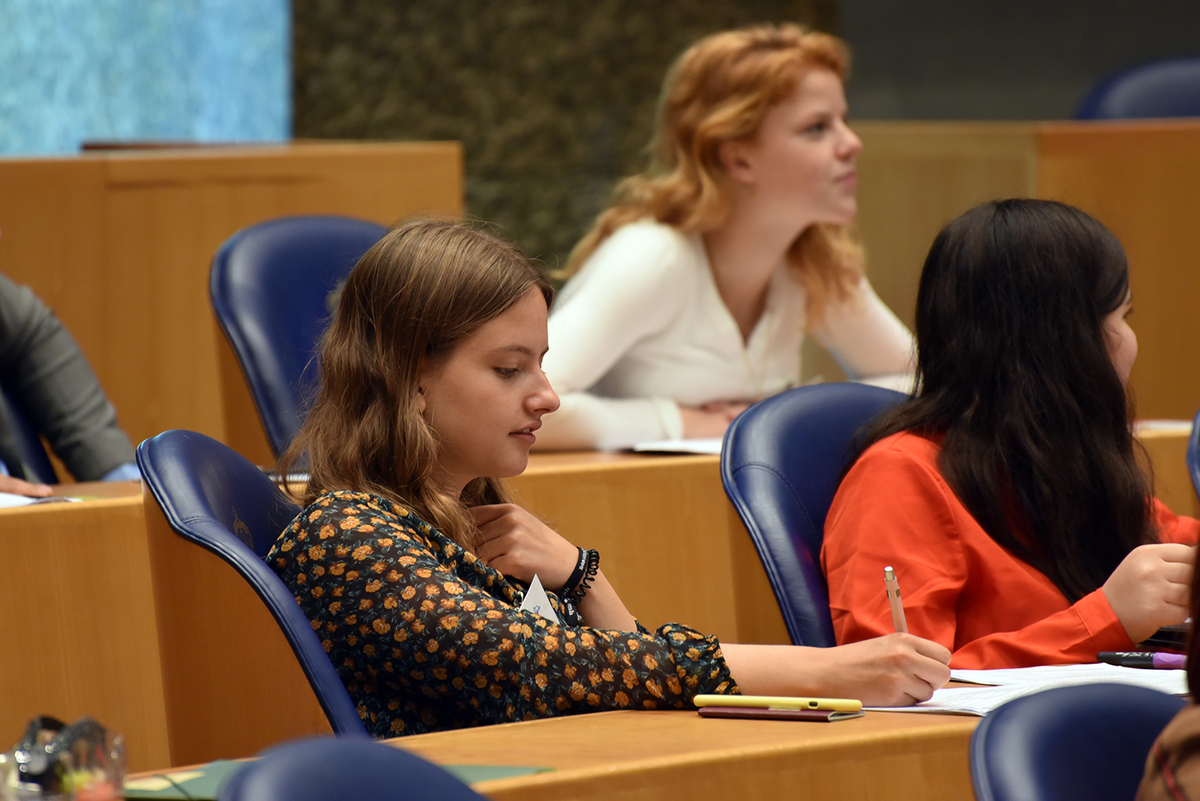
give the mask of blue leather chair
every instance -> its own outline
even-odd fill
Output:
[[[4,419],[16,451],[15,456],[21,459],[21,467],[26,480],[37,483],[56,484],[59,480],[41,440],[36,427],[29,419],[22,404],[6,387],[0,386],[0,418]],[[9,465],[9,472],[15,476],[18,472]]]
[[[248,582],[273,615],[297,657],[336,735],[368,735],[350,696],[291,591],[263,560],[274,542],[300,510],[261,470],[222,443],[195,432],[173,429],[146,440],[137,448],[137,461],[145,486],[162,510],[170,527],[180,536],[208,550],[227,562]]]
[[[1185,704],[1183,699],[1150,689],[1131,685],[1104,683],[1060,687],[1013,700],[986,715],[973,734],[970,746],[970,767],[977,801],[1045,801],[1131,799],[1135,796],[1150,749],[1158,734]]]
[[[387,230],[374,222],[335,216],[305,216],[270,220],[240,230],[223,243],[213,259],[210,276],[210,298],[217,318],[230,342],[246,378],[274,455],[279,456],[288,446],[300,426],[317,383],[316,355],[318,344],[332,314],[327,299],[362,256]]]
[[[1151,118],[1200,117],[1200,57],[1170,59],[1144,64],[1118,72],[1103,79],[1092,88],[1076,113],[1076,120]]]
[[[793,389],[755,404],[733,421],[726,433],[721,454],[721,474],[724,488],[753,540],[778,601],[793,644],[817,646],[835,646],[826,585],[819,561],[824,523],[843,470],[852,454],[854,436],[868,420],[907,397],[902,393],[861,384],[831,383]]]
[[[399,748],[376,742],[323,737],[294,741],[267,750],[255,761],[230,776],[217,795],[218,801],[328,801],[332,799],[370,799],[374,801],[484,801],[483,797],[447,771]]]

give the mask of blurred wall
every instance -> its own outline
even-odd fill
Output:
[[[642,169],[658,87],[667,65],[688,43],[709,32],[756,21],[797,20],[846,37],[855,57],[848,92],[854,119],[1068,119],[1094,81],[1121,67],[1160,57],[1200,53],[1200,3],[1195,0],[971,0],[830,0],[737,2],[601,0],[588,4],[543,0],[408,2],[396,0],[295,0],[295,133],[297,137],[368,139],[459,139],[466,145],[466,205],[471,214],[495,222],[552,267],[563,258],[604,202],[616,179]]]
[[[394,0],[297,0],[294,4],[295,134],[297,138],[390,139],[455,139],[464,142],[466,207],[471,215],[497,223],[526,249],[556,267],[603,206],[616,179],[643,169],[657,93],[667,66],[689,43],[709,33],[754,22],[795,20],[828,30],[836,24],[833,0],[714,2],[710,0],[598,0],[588,3],[541,0],[448,0],[444,2],[398,2]]]
[[[848,40],[855,55],[855,71],[847,91],[853,115],[859,119],[1044,120],[1071,118],[1092,84],[1108,74],[1146,61],[1182,55],[1200,56],[1200,2],[1193,0],[942,0],[838,0],[839,33]]]
[[[0,0],[0,155],[74,154],[85,140],[182,140],[204,142],[284,140],[290,135],[290,5],[287,0]]]

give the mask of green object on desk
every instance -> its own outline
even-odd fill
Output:
[[[172,799],[204,801],[215,801],[219,788],[230,775],[246,765],[247,761],[231,760],[219,760],[189,769],[167,771],[159,774],[125,782],[124,799]]]
[[[472,785],[479,782],[524,776],[540,773],[551,772],[552,768],[538,767],[483,765],[469,765],[441,765],[442,768],[467,784]]]
[[[165,799],[183,801],[215,801],[220,788],[231,774],[249,763],[244,760],[219,760],[188,769],[173,770],[127,782],[124,788],[124,799]],[[444,765],[444,769],[460,780],[468,784],[547,772],[552,769],[538,767],[476,765]]]

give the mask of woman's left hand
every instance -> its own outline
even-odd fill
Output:
[[[481,534],[481,541],[475,553],[486,565],[528,584],[536,573],[545,588],[556,593],[569,578],[577,563],[578,548],[524,509],[514,504],[497,504],[472,507],[470,511]]]

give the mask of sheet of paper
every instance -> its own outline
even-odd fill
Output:
[[[36,499],[25,496],[2,492],[0,492],[0,508],[9,508],[23,506],[31,504]]]
[[[1037,692],[1042,688],[1029,685],[995,687],[991,686],[942,688],[936,691],[930,700],[913,706],[901,707],[872,707],[867,709],[877,711],[969,715],[982,716],[1005,703],[1019,697]]]
[[[645,453],[699,454],[706,455],[719,455],[721,451],[722,438],[707,438],[703,439],[687,439],[648,441],[636,443],[633,447],[634,452]]]
[[[1167,419],[1146,419],[1133,422],[1133,430],[1135,434],[1146,432],[1157,431],[1173,433],[1190,433],[1192,429],[1192,420]]]
[[[0,492],[0,508],[10,508],[41,504],[65,502],[79,502],[82,498],[63,496],[31,497],[15,494]]]
[[[1099,663],[993,670],[952,670],[952,679],[975,684],[999,686],[1033,686],[1037,689],[1083,683],[1114,682],[1138,685],[1177,695],[1184,695],[1188,692],[1186,670],[1159,670],[1124,667]]]
[[[539,577],[535,574],[519,610],[532,612],[560,624],[561,622],[551,604]]]
[[[1187,691],[1186,670],[1154,670],[1122,667],[1103,664],[1082,664],[995,670],[953,670],[951,679],[980,685],[969,687],[948,687],[937,690],[930,700],[913,706],[890,708],[874,707],[875,711],[888,711],[949,714],[984,715],[1003,704],[1016,698],[1056,687],[1081,684],[1112,682],[1142,686],[1175,695],[1184,695]]]

